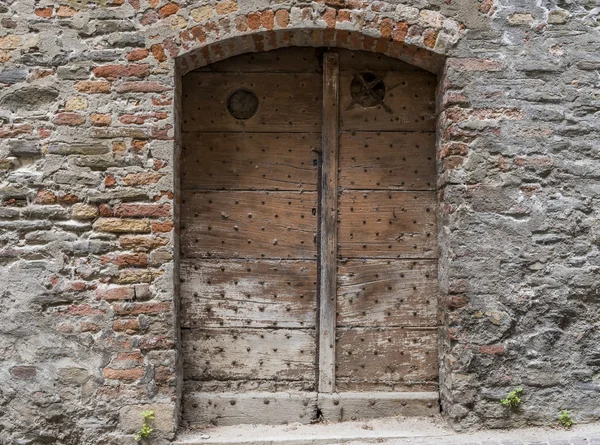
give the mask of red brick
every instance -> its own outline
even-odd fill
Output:
[[[71,194],[66,194],[61,196],[60,197],[59,195],[58,200],[60,204],[72,205],[78,202],[79,202],[79,198],[77,195]]]
[[[114,322],[112,327],[114,331],[121,332],[127,332],[129,331],[134,332],[139,331],[140,327],[139,319],[121,319]]]
[[[159,14],[161,18],[165,18],[170,16],[178,12],[180,8],[179,7],[176,3],[168,3],[160,8],[159,10]]]
[[[236,29],[241,32],[245,32],[248,28],[248,24],[247,19],[245,16],[237,16],[235,20]]]
[[[46,189],[42,189],[37,192],[34,202],[34,203],[39,204],[54,204],[57,202],[57,198],[55,194],[51,191]]]
[[[437,39],[438,33],[437,31],[431,29],[427,29],[423,34],[424,40],[424,45],[429,48],[433,48],[435,45]]]
[[[169,221],[165,222],[152,222],[152,232],[164,233],[169,232],[173,229],[173,223]]]
[[[82,316],[101,315],[105,314],[105,310],[97,308],[93,308],[93,307],[87,304],[82,304],[80,305],[73,305],[69,306],[66,310],[66,314],[71,315],[78,316]]]
[[[268,30],[272,30],[274,26],[274,12],[271,10],[267,10],[262,12],[261,17],[261,23],[264,28]]]
[[[140,24],[144,26],[147,26],[155,23],[159,20],[159,16],[158,12],[153,10],[148,10],[150,11],[145,12],[141,19],[140,20]]]
[[[116,181],[115,177],[111,174],[107,174],[104,180],[104,183],[106,187],[110,188],[115,186],[116,185]]]
[[[147,145],[147,141],[141,140],[133,140],[131,143],[131,147],[134,152],[139,154],[143,152]]]
[[[108,301],[130,300],[134,299],[135,295],[134,288],[130,286],[122,286],[118,287],[101,287],[96,290],[96,298]]]
[[[148,49],[144,48],[139,48],[134,50],[127,54],[127,57],[126,57],[128,61],[137,61],[142,60],[148,57],[149,53]]]
[[[149,251],[161,247],[168,245],[169,240],[166,238],[148,235],[125,235],[121,236],[119,240],[121,248],[130,250],[145,251]]]
[[[325,12],[322,17],[326,24],[328,28],[333,28],[335,27],[336,19],[336,10],[332,8],[328,8]]]
[[[483,354],[488,354],[492,355],[503,354],[505,351],[505,346],[503,345],[485,345],[483,346],[479,346],[479,352]]]
[[[105,217],[109,217],[113,216],[113,212],[111,207],[107,204],[100,204],[98,207],[100,216]]]
[[[157,314],[169,312],[171,311],[171,304],[167,302],[155,302],[153,303],[124,303],[114,304],[113,307],[114,313],[117,315],[129,315],[152,314]]]
[[[96,67],[93,72],[95,76],[110,79],[114,79],[132,77],[144,78],[150,75],[149,65],[143,64],[132,64],[128,65],[107,65]]]
[[[289,13],[286,9],[281,9],[276,11],[275,16],[275,22],[278,28],[287,28],[289,24]]]
[[[456,155],[461,156],[465,156],[469,153],[469,148],[467,144],[458,142],[450,142],[443,145],[440,151],[439,156],[440,159],[443,159],[449,156],[454,156]]]
[[[380,28],[381,37],[386,40],[391,39],[395,24],[393,20],[389,18],[384,18],[381,23]]]
[[[119,119],[120,122],[124,124],[131,124],[142,125],[148,121],[155,122],[159,120],[165,120],[169,115],[165,112],[154,112],[156,113],[136,114],[132,114],[122,115]]]
[[[72,17],[77,14],[77,10],[71,7],[64,5],[60,5],[56,13],[58,17]]]
[[[110,126],[112,120],[112,116],[110,114],[92,113],[90,116],[90,121],[93,126]]]
[[[47,7],[45,8],[37,8],[35,11],[35,15],[39,17],[45,18],[49,18],[52,16],[53,12],[53,8],[51,7]]]
[[[252,12],[247,15],[247,20],[249,29],[254,30],[256,30],[260,28],[261,24],[261,14],[258,12]]]
[[[103,94],[110,93],[111,88],[111,84],[109,82],[101,81],[79,81],[75,84],[75,88],[78,92],[92,94]]]
[[[157,61],[162,62],[166,61],[167,59],[163,46],[160,44],[155,44],[151,46],[151,51],[153,56]]]
[[[399,42],[404,42],[407,34],[408,32],[408,23],[404,22],[398,22],[394,30],[392,37],[394,41]]]
[[[138,351],[134,351],[136,352],[118,352],[117,357],[116,356],[115,361],[134,361],[139,363],[143,363],[143,358],[142,354]],[[122,320],[126,322],[129,320]]]
[[[28,124],[23,124],[19,125],[5,126],[0,126],[0,138],[11,138],[16,137],[20,135],[26,134],[30,134],[33,130],[32,126]]]
[[[164,175],[160,173],[152,172],[145,173],[131,173],[127,175],[123,178],[123,183],[129,186],[133,186],[154,184],[158,182]]]
[[[337,14],[337,22],[346,22],[351,20],[351,15],[350,11],[346,9],[341,9],[343,10],[339,10]]]
[[[53,121],[56,125],[75,126],[83,125],[86,120],[85,116],[77,113],[69,112],[62,112],[55,115]]]
[[[121,204],[114,210],[114,215],[118,217],[169,217],[171,214],[171,204]]]
[[[103,373],[105,378],[115,380],[122,380],[131,381],[136,380],[140,378],[144,375],[144,367],[138,367],[136,368],[126,369],[122,369],[104,368]]]
[[[116,86],[115,91],[119,93],[134,93],[163,92],[172,89],[157,82],[151,81],[142,81],[134,82],[128,81],[130,82],[124,82]]]
[[[127,267],[146,267],[148,264],[148,259],[146,253],[137,253],[133,254],[125,253],[126,254],[110,255],[106,255],[102,256],[101,261],[103,265],[107,264],[111,264],[115,265],[120,268]]]

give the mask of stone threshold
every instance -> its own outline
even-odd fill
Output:
[[[576,425],[570,430],[553,427],[542,427],[507,430],[483,430],[466,433],[458,433],[452,430],[439,415],[424,417],[399,417],[337,423],[321,423],[309,425],[300,424],[282,425],[241,425],[209,428],[202,431],[190,431],[180,433],[172,445],[342,445],[380,444],[387,445],[560,445],[600,445],[600,423]]]

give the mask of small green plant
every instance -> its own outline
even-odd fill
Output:
[[[560,415],[558,419],[558,421],[563,427],[568,429],[574,425],[574,422],[570,415],[569,411],[567,410],[562,410]]]
[[[514,408],[518,407],[521,403],[521,398],[523,394],[523,388],[517,388],[514,390],[509,392],[508,396],[504,399],[501,399],[500,402],[504,407]]]
[[[143,411],[141,414],[143,418],[143,424],[139,431],[135,435],[135,440],[138,441],[145,439],[149,437],[153,430],[150,425],[150,424],[154,419],[155,414],[154,410],[149,410],[147,411]]]

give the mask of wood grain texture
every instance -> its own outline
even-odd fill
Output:
[[[435,130],[435,98],[436,76],[424,72],[388,72],[382,77],[386,87],[386,93],[384,99],[385,104],[391,109],[392,113],[388,113],[380,104],[374,107],[363,107],[358,104],[351,105],[352,101],[350,86],[355,74],[348,72],[342,73],[340,77],[341,87],[341,129],[345,131],[431,131]]]
[[[389,258],[435,258],[437,253],[435,212],[436,206],[436,192],[362,191],[348,191],[341,194],[339,200],[338,232],[339,256],[343,258],[366,258],[370,257]]]
[[[337,235],[336,225],[337,215],[338,159],[339,142],[338,138],[339,130],[339,56],[335,53],[325,53],[323,61],[323,114],[321,182],[322,186],[320,208],[320,256],[319,317],[319,370],[318,379],[320,392],[333,392],[335,388],[335,330]]]
[[[318,394],[318,406],[325,420],[336,422],[387,417],[406,416],[429,416],[439,412],[438,392],[400,392],[388,393],[366,392],[348,392],[337,394]]]
[[[353,260],[339,263],[338,271],[337,326],[384,327],[400,326],[409,327],[435,327],[437,323],[437,263],[433,261],[364,260]]]
[[[366,71],[378,73],[385,73],[391,71],[396,71],[405,72],[409,71],[416,72],[426,72],[415,66],[409,64],[398,59],[387,57],[384,55],[367,51],[354,51],[342,49],[334,49],[332,50],[339,53],[340,61],[340,69],[342,72],[349,71]]]
[[[267,327],[306,328],[315,327],[316,295],[316,261],[267,261],[263,260],[247,261],[224,260],[214,261],[183,260],[181,264],[181,293],[182,297],[180,318],[182,327]]]
[[[181,238],[181,250],[184,258],[253,258],[312,259],[316,258],[317,205],[317,193],[308,193],[276,192],[204,192],[184,191],[182,195]]]
[[[202,73],[194,72],[185,76],[183,80],[184,97],[182,104],[183,119],[182,126],[183,131],[195,131],[294,132],[320,132],[321,118],[322,83],[320,74],[249,73]],[[248,89],[257,95],[259,103],[255,116],[245,120],[236,119],[227,110],[228,97],[237,89]]]
[[[316,340],[314,329],[257,329],[245,328],[241,329],[207,328],[205,329],[182,329],[182,339],[184,378],[195,380],[296,380],[314,381],[315,375]]]
[[[248,53],[233,57],[224,60],[201,68],[193,72],[250,73],[320,73],[322,70],[320,60],[322,49],[309,47],[294,47],[274,50],[266,52]]]
[[[337,334],[336,379],[341,380],[346,380],[346,387],[351,391],[355,382],[358,390],[363,382],[368,382],[385,387],[391,384],[403,383],[408,384],[436,381],[438,376],[437,355],[437,329],[410,329],[385,327],[387,328],[338,328]]]
[[[408,133],[398,132],[353,132],[340,135],[340,167],[339,179],[340,187],[347,189],[380,189],[403,190],[435,190],[436,186],[435,173],[436,175],[435,133],[431,132]]]
[[[321,143],[321,134],[281,133],[276,134],[244,133],[184,133],[181,169],[183,188],[188,189],[196,189],[271,190],[297,190],[316,191],[317,183],[317,164]]]
[[[317,419],[317,402],[316,393],[277,393],[255,392],[246,394],[230,393],[193,393],[184,395],[183,406],[183,421],[191,426],[221,426],[245,424],[270,424],[309,423]]]

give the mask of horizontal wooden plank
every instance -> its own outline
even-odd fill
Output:
[[[369,130],[374,131],[434,131],[436,118],[435,103],[436,76],[420,70],[420,72],[389,72],[384,74],[382,79],[385,85],[384,103],[390,109],[391,113],[380,105],[364,107],[357,103],[352,105],[351,83],[356,74],[348,72],[343,72],[340,77],[341,85],[341,129],[347,131]]]
[[[306,47],[294,47],[274,50],[266,52],[248,53],[226,59],[198,69],[194,72],[249,73],[319,73],[322,69],[320,62],[320,55],[323,51],[318,48]]]
[[[320,133],[282,133],[278,134],[268,133],[183,133],[183,147],[181,167],[182,185],[184,189],[297,190],[316,191],[317,181],[318,159],[321,143]]]
[[[250,379],[234,380],[185,380],[183,383],[183,392],[214,392],[252,392],[257,390],[271,392],[299,391],[303,392],[316,390],[315,380],[300,380],[296,381],[288,380],[270,380],[251,378]]]
[[[397,326],[432,327],[437,325],[437,263],[432,261],[366,260],[354,260],[340,263],[338,267],[337,326],[365,326],[382,327]]]
[[[327,51],[334,51],[339,53],[340,57],[340,69],[343,71],[364,71],[379,72],[398,71],[402,72],[411,71],[423,71],[419,68],[397,59],[383,55],[383,54],[366,51],[354,51],[342,49],[330,49]]]
[[[213,329],[182,329],[182,338],[184,379],[213,380],[234,380],[238,379],[271,380],[300,380],[311,381],[315,379],[315,358],[316,341],[314,329],[259,329],[245,328],[233,329],[215,328]]]
[[[439,394],[435,392],[402,392],[388,393],[366,392],[352,392],[336,394],[318,394],[318,406],[325,420],[337,422],[355,420],[402,416],[428,416],[439,413]]]
[[[339,245],[338,253],[341,258],[362,258],[369,257],[392,258],[435,258],[437,253],[435,212],[436,204],[436,192],[364,191],[347,191],[340,194],[339,209],[338,241]]]
[[[193,260],[183,260],[181,264],[181,309],[180,318],[182,327],[281,327],[306,328],[315,326],[316,295],[316,261],[266,261],[262,260],[248,261],[223,260],[219,261]]]
[[[360,381],[350,378],[342,378],[338,377],[336,380],[336,391],[342,393],[350,391],[367,392],[432,392],[440,390],[437,380],[416,382],[412,381],[390,381],[382,382]]]
[[[221,426],[245,424],[270,424],[309,423],[316,420],[317,414],[317,400],[316,393],[277,393],[255,392],[246,394],[232,393],[184,393],[183,402],[183,421],[191,426]]]
[[[250,73],[203,73],[193,72],[185,76],[183,80],[182,125],[183,131],[233,131],[256,132],[320,132],[321,116],[322,80],[319,74]],[[245,120],[234,118],[227,109],[229,97],[240,88],[253,92],[258,97],[258,109],[253,116]]]
[[[337,328],[337,338],[336,361],[337,365],[336,378],[347,379],[347,387],[351,390],[353,381],[358,387],[363,382],[379,383],[383,388],[391,382],[406,383],[418,383],[436,381],[438,375],[437,352],[437,329],[371,328]]]
[[[307,193],[278,192],[204,192],[184,191],[182,195],[181,236],[181,251],[184,258],[253,258],[312,259],[316,258],[317,205],[317,194],[313,192]]]
[[[352,132],[341,134],[340,139],[340,170],[339,177],[340,187],[347,189],[386,189],[409,190],[436,190],[436,179],[435,133],[431,132],[404,133],[400,132]]]

